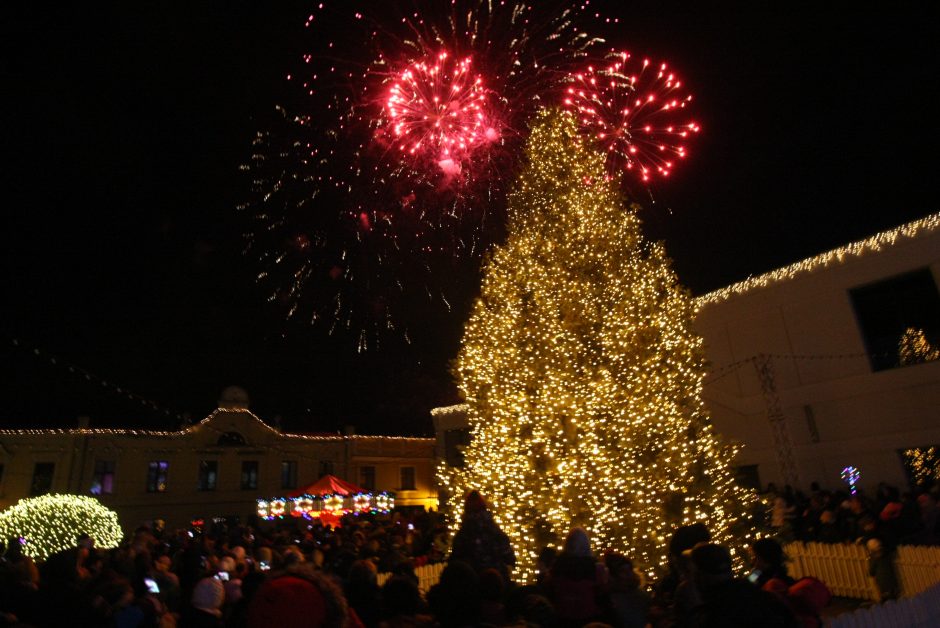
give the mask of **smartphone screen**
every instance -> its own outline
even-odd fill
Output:
[[[150,593],[158,594],[160,591],[159,587],[156,581],[150,578],[145,578],[144,581],[147,588]]]

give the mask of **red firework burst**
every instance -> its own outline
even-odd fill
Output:
[[[649,182],[653,176],[668,177],[679,159],[687,157],[685,141],[700,131],[699,125],[687,117],[687,110],[693,96],[683,92],[681,82],[675,73],[668,70],[666,62],[654,67],[648,59],[634,64],[628,52],[611,55],[609,64],[599,69],[593,66],[569,76],[569,87],[565,90],[564,105],[576,114],[584,132],[593,136],[608,153],[607,164],[612,175],[625,170],[637,175],[643,182]]]
[[[498,138],[498,132],[490,120],[492,114],[488,109],[488,92],[480,75],[473,72],[470,56],[459,61],[445,51],[428,60],[415,61],[393,76],[384,110],[395,145],[406,158],[422,161],[428,159],[434,161],[446,175],[458,174],[462,165],[477,148]]]

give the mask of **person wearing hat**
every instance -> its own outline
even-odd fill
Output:
[[[269,628],[273,626],[290,626],[294,628],[363,628],[362,624],[348,609],[346,600],[338,586],[308,565],[299,564],[292,569],[273,576],[264,583],[252,598],[248,608],[247,624],[249,628]]]
[[[180,626],[182,628],[219,628],[223,626],[221,609],[224,602],[224,590],[222,582],[215,577],[205,577],[198,581],[195,585],[191,599],[191,605],[184,614]]]
[[[490,568],[496,569],[503,577],[506,582],[510,582],[510,568],[515,566],[516,558],[508,537],[497,525],[483,497],[478,491],[474,490],[466,495],[464,513],[460,528],[453,538],[450,560],[465,562],[479,574]]]

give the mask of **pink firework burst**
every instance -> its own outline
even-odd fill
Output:
[[[646,183],[655,176],[668,177],[678,161],[687,157],[686,141],[701,130],[699,125],[687,116],[692,95],[685,92],[678,76],[664,63],[655,66],[647,59],[635,63],[627,51],[608,56],[609,62],[601,67],[589,66],[583,71],[570,74],[562,103],[576,114],[583,131],[592,136],[607,152],[608,170],[615,175],[623,171],[630,172]]]
[[[491,122],[492,114],[488,106],[488,93],[481,75],[473,73],[471,58],[457,59],[445,51],[429,59],[411,62],[406,68],[393,76],[384,110],[393,144],[405,158],[419,162],[429,160],[437,164],[446,176],[460,173],[462,164],[479,148],[498,139],[499,133]]]

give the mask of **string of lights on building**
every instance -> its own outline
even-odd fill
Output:
[[[779,282],[788,281],[802,275],[810,274],[819,270],[846,263],[863,256],[934,231],[940,227],[940,213],[936,213],[920,219],[877,234],[863,240],[857,241],[767,273],[741,281],[697,297],[695,303],[697,309],[743,295],[751,291],[767,287]]]

